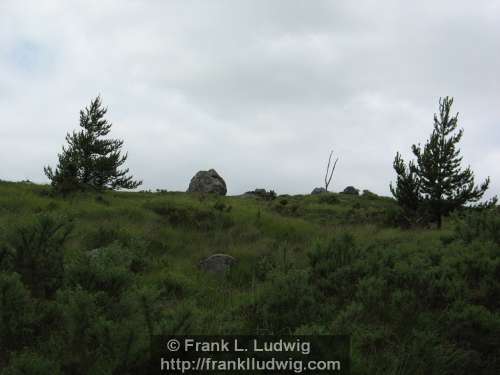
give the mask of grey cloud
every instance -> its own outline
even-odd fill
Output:
[[[388,184],[394,177],[391,161],[398,150],[408,157],[411,143],[424,142],[431,130],[439,96],[454,95],[465,135],[462,143],[465,159],[476,171],[479,179],[492,175],[492,193],[499,193],[500,177],[498,173],[500,117],[497,64],[500,59],[500,8],[492,1],[423,1],[410,4],[397,1],[229,1],[44,1],[19,2],[7,0],[0,3],[0,51],[14,51],[19,42],[39,49],[24,55],[25,68],[8,54],[0,53],[0,178],[44,181],[42,166],[54,163],[66,132],[78,127],[78,111],[100,92],[109,108],[109,118],[114,124],[113,135],[124,138],[132,172],[145,181],[145,187],[184,191],[192,175],[199,169],[215,167],[227,180],[230,194],[259,187],[273,188],[279,192],[303,193],[322,183],[325,162],[331,147],[341,157],[333,182],[336,191],[350,184],[388,195]]]

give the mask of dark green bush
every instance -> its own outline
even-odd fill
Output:
[[[227,229],[234,225],[234,221],[228,212],[230,212],[231,208],[224,206],[224,210],[221,210],[222,207],[210,209],[204,209],[192,207],[179,207],[163,204],[148,204],[145,206],[168,221],[168,223],[174,227],[181,227],[194,230],[203,231]]]
[[[159,297],[165,299],[180,299],[184,297],[187,291],[186,289],[186,285],[184,284],[173,275],[169,272],[163,271],[159,279],[159,287],[160,291],[159,293]]]
[[[4,243],[0,243],[0,272],[5,271],[13,271],[15,266],[16,251],[10,246]]]
[[[78,288],[68,289],[58,294],[58,301],[63,312],[60,331],[52,344],[55,351],[59,353],[59,360],[64,373],[81,375],[90,374],[110,374],[120,369],[123,365],[128,366],[127,370],[140,361],[147,362],[147,340],[144,336],[145,329],[138,304],[131,301],[128,305],[125,301],[116,302],[117,306],[113,308],[108,304],[106,294],[102,292],[95,293]]]
[[[330,193],[321,193],[323,194],[318,194],[318,202],[323,204],[327,204],[331,205],[338,204],[340,201],[336,194]]]
[[[133,276],[131,269],[133,258],[131,251],[125,248],[121,247],[117,242],[107,247],[98,248],[86,253],[81,254],[68,265],[67,273],[68,281],[70,286],[81,287],[85,290],[93,292],[102,291],[111,296],[118,296],[133,282]]]
[[[459,219],[455,227],[455,233],[457,237],[467,243],[469,243],[475,240],[485,240],[492,241],[500,245],[500,212],[496,209],[486,209],[482,210],[471,210],[465,213],[462,219]]]
[[[266,254],[261,257],[256,261],[255,266],[255,276],[259,281],[263,281],[267,279],[270,274],[273,270],[277,269],[276,259],[270,254]]]
[[[288,216],[295,217],[300,216],[302,212],[300,203],[291,202],[286,204],[283,204],[278,201],[277,203],[272,206],[273,207],[275,211],[284,216]]]
[[[318,306],[315,302],[308,283],[308,276],[307,272],[298,270],[291,270],[286,273],[279,271],[273,272],[263,286],[261,293],[258,297],[256,304],[256,313],[254,317],[257,328],[266,330],[275,334],[290,334],[294,332],[296,328],[305,324],[315,319],[318,314]]]
[[[355,263],[360,264],[360,253],[356,245],[352,236],[348,234],[342,234],[330,240],[324,241],[317,241],[314,245],[312,251],[308,254],[311,271],[310,280],[312,284],[319,293],[322,299],[332,299],[337,303],[342,303],[351,298],[356,288],[356,285],[363,274],[361,268]]]
[[[64,274],[63,263],[63,245],[71,231],[73,227],[63,218],[59,218],[44,214],[40,214],[35,216],[31,221],[12,230],[9,237],[9,246],[14,250],[14,270],[20,274],[24,284],[28,286],[35,297],[51,297],[62,286]]]
[[[222,212],[231,212],[233,206],[225,204],[224,202],[218,201],[213,206],[215,210]]]
[[[4,369],[1,373],[3,375],[56,375],[62,374],[61,372],[60,365],[56,362],[48,359],[35,352],[27,351],[23,351],[13,355],[10,362],[9,366]]]
[[[18,349],[31,342],[31,336],[33,332],[32,324],[34,317],[34,312],[31,298],[29,292],[22,283],[20,275],[16,273],[2,272],[0,274],[0,352],[6,353],[7,349]],[[0,353],[0,360],[2,356]]]
[[[120,239],[121,234],[119,228],[115,225],[109,222],[105,222],[100,224],[97,228],[92,230],[86,231],[85,236],[86,247],[89,249],[93,249],[107,246]]]
[[[495,374],[500,368],[500,314],[497,312],[493,312],[481,305],[468,304],[458,301],[451,306],[444,322],[446,329],[446,336],[450,341],[455,343],[461,348],[468,351],[473,359],[472,363],[467,363],[468,373],[474,373]]]

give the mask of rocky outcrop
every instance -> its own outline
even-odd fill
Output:
[[[317,187],[312,190],[311,195],[313,195],[325,193],[328,191],[323,187]]]
[[[373,199],[378,197],[378,195],[370,191],[365,189],[364,191],[363,189],[363,193],[362,196],[366,197],[371,198]]]
[[[359,195],[359,190],[352,186],[349,186],[345,188],[343,192],[344,194]]]
[[[199,268],[205,272],[220,273],[224,273],[230,270],[233,265],[237,264],[237,260],[233,257],[229,255],[225,254],[214,254],[204,259],[199,262]]]
[[[250,197],[256,197],[261,198],[265,200],[273,200],[275,199],[277,195],[274,190],[265,191],[267,190],[265,189],[254,189],[256,190],[246,192],[243,196]]]
[[[226,195],[227,191],[226,184],[224,180],[214,169],[211,169],[207,171],[201,171],[197,172],[195,176],[191,180],[187,192],[210,193],[221,195]]]

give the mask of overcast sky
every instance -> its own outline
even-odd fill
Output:
[[[78,127],[79,110],[100,92],[109,110],[107,119],[113,123],[112,136],[124,139],[124,148],[129,152],[128,167],[150,189],[186,190],[191,177],[199,170],[214,168],[225,178],[230,195],[257,188],[275,189],[278,193],[306,193],[323,184],[324,172],[330,148],[340,157],[330,190],[339,191],[350,185],[389,196],[388,184],[396,178],[391,164],[397,150],[409,158],[411,145],[428,139],[440,96],[454,96],[460,126],[466,130],[461,145],[465,161],[475,171],[477,182],[491,175],[490,196],[500,192],[500,1],[345,1],[201,0],[197,1],[123,0],[0,0],[0,179],[46,182],[42,166],[55,164],[66,133]]]

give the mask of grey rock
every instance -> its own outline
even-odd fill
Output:
[[[206,272],[217,273],[224,273],[230,270],[233,265],[237,264],[237,260],[233,257],[229,255],[225,254],[214,254],[200,261],[199,264],[200,269]]]
[[[344,194],[359,195],[359,190],[352,186],[349,186],[345,188],[343,192]]]
[[[87,256],[90,258],[99,258],[103,253],[106,249],[102,247],[100,248],[96,248],[91,250],[87,252]]]
[[[248,197],[255,197],[262,198],[266,200],[273,200],[275,199],[277,195],[275,191],[273,190],[266,191],[266,189],[259,188],[252,191],[249,191],[243,194],[243,196]]]
[[[379,197],[378,196],[378,195],[370,191],[365,189],[364,191],[363,189],[363,193],[362,195],[366,197],[373,198]]]
[[[187,192],[212,193],[220,195],[226,195],[227,191],[226,184],[224,180],[214,169],[211,169],[207,171],[201,171],[197,172],[195,176],[191,180]]]
[[[322,194],[320,193],[325,193],[328,191],[323,187],[317,187],[312,190],[311,195]]]

